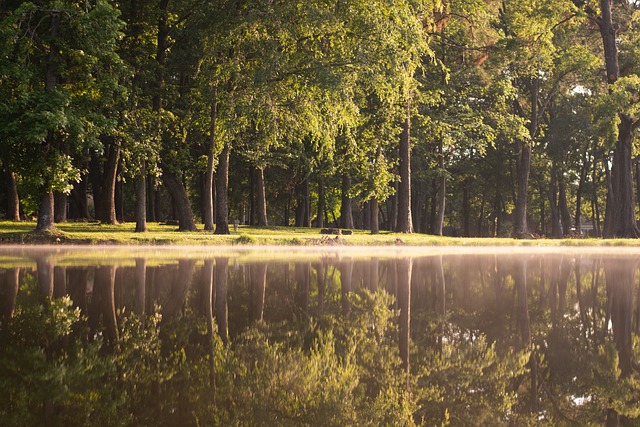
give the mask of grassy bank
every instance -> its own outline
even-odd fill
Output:
[[[217,235],[202,230],[195,232],[177,232],[177,226],[154,223],[149,224],[149,231],[145,233],[134,233],[135,224],[103,225],[96,223],[72,223],[58,224],[56,232],[48,234],[34,234],[35,222],[22,222],[0,221],[0,244],[106,244],[129,245],[297,245],[301,246],[318,245],[384,246],[393,245],[432,246],[618,246],[640,246],[640,239],[548,239],[522,240],[507,238],[465,238],[443,237],[420,234],[408,234],[385,232],[375,235],[363,230],[354,230],[353,235],[322,235],[318,228],[270,227],[263,228],[243,226],[229,235]]]

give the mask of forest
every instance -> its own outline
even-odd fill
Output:
[[[135,222],[137,232],[147,231],[147,222],[172,221],[184,232],[198,229],[227,235],[233,222],[259,226],[333,227],[463,236],[560,237],[566,236],[639,237],[635,191],[640,187],[640,162],[634,142],[640,119],[640,2],[635,0],[195,0],[35,0],[31,2],[4,0],[0,5],[0,159],[4,185],[0,185],[0,212],[7,220],[37,220],[36,231],[52,232],[56,223],[68,221]]]

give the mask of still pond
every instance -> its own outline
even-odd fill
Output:
[[[640,425],[640,249],[417,248],[393,247],[385,248],[135,248],[87,247],[0,247],[0,426],[317,426],[498,425]]]

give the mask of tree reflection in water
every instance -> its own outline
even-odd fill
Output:
[[[158,262],[138,255],[132,261],[81,265],[65,262],[64,255],[45,254],[0,270],[0,415],[3,425],[481,425],[638,425],[640,421],[639,345],[640,295],[636,281],[639,257],[582,254],[433,256],[391,257],[318,256],[298,262],[284,258],[269,263],[225,255]]]

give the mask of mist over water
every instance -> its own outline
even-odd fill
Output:
[[[383,400],[394,408],[380,411],[416,424],[430,425],[448,420],[454,425],[489,424],[637,423],[638,381],[640,358],[640,294],[635,274],[640,266],[640,251],[624,249],[490,248],[232,248],[19,248],[1,248],[0,254],[0,354],[5,367],[0,370],[0,382],[10,397],[0,409],[0,415],[19,412],[21,403],[37,404],[41,409],[33,422],[64,423],[75,402],[73,393],[90,395],[109,374],[89,371],[62,380],[55,387],[45,380],[20,381],[36,368],[11,348],[43,352],[42,366],[63,369],[57,358],[80,364],[78,352],[97,347],[96,362],[107,360],[117,365],[120,373],[112,377],[113,393],[130,402],[82,402],[87,420],[127,413],[126,424],[195,425],[206,419],[211,426],[224,420],[242,424],[312,424],[331,414],[337,420],[364,424]],[[340,368],[352,363],[358,372],[331,378],[337,390],[350,390],[338,405],[325,395],[298,407],[290,403],[308,398],[299,395],[329,382],[328,372],[311,372],[287,383],[282,378],[296,376],[279,359],[303,365],[319,355]],[[37,329],[41,318],[43,339],[25,348],[24,325]],[[73,318],[49,316],[58,301],[64,301]],[[121,374],[131,368],[130,378],[148,371],[133,387]],[[52,339],[44,329],[55,326],[66,331]],[[245,404],[263,408],[256,413],[242,409]],[[264,378],[251,370],[263,365]],[[49,385],[51,396],[35,386]],[[393,391],[403,399],[384,397]]]

